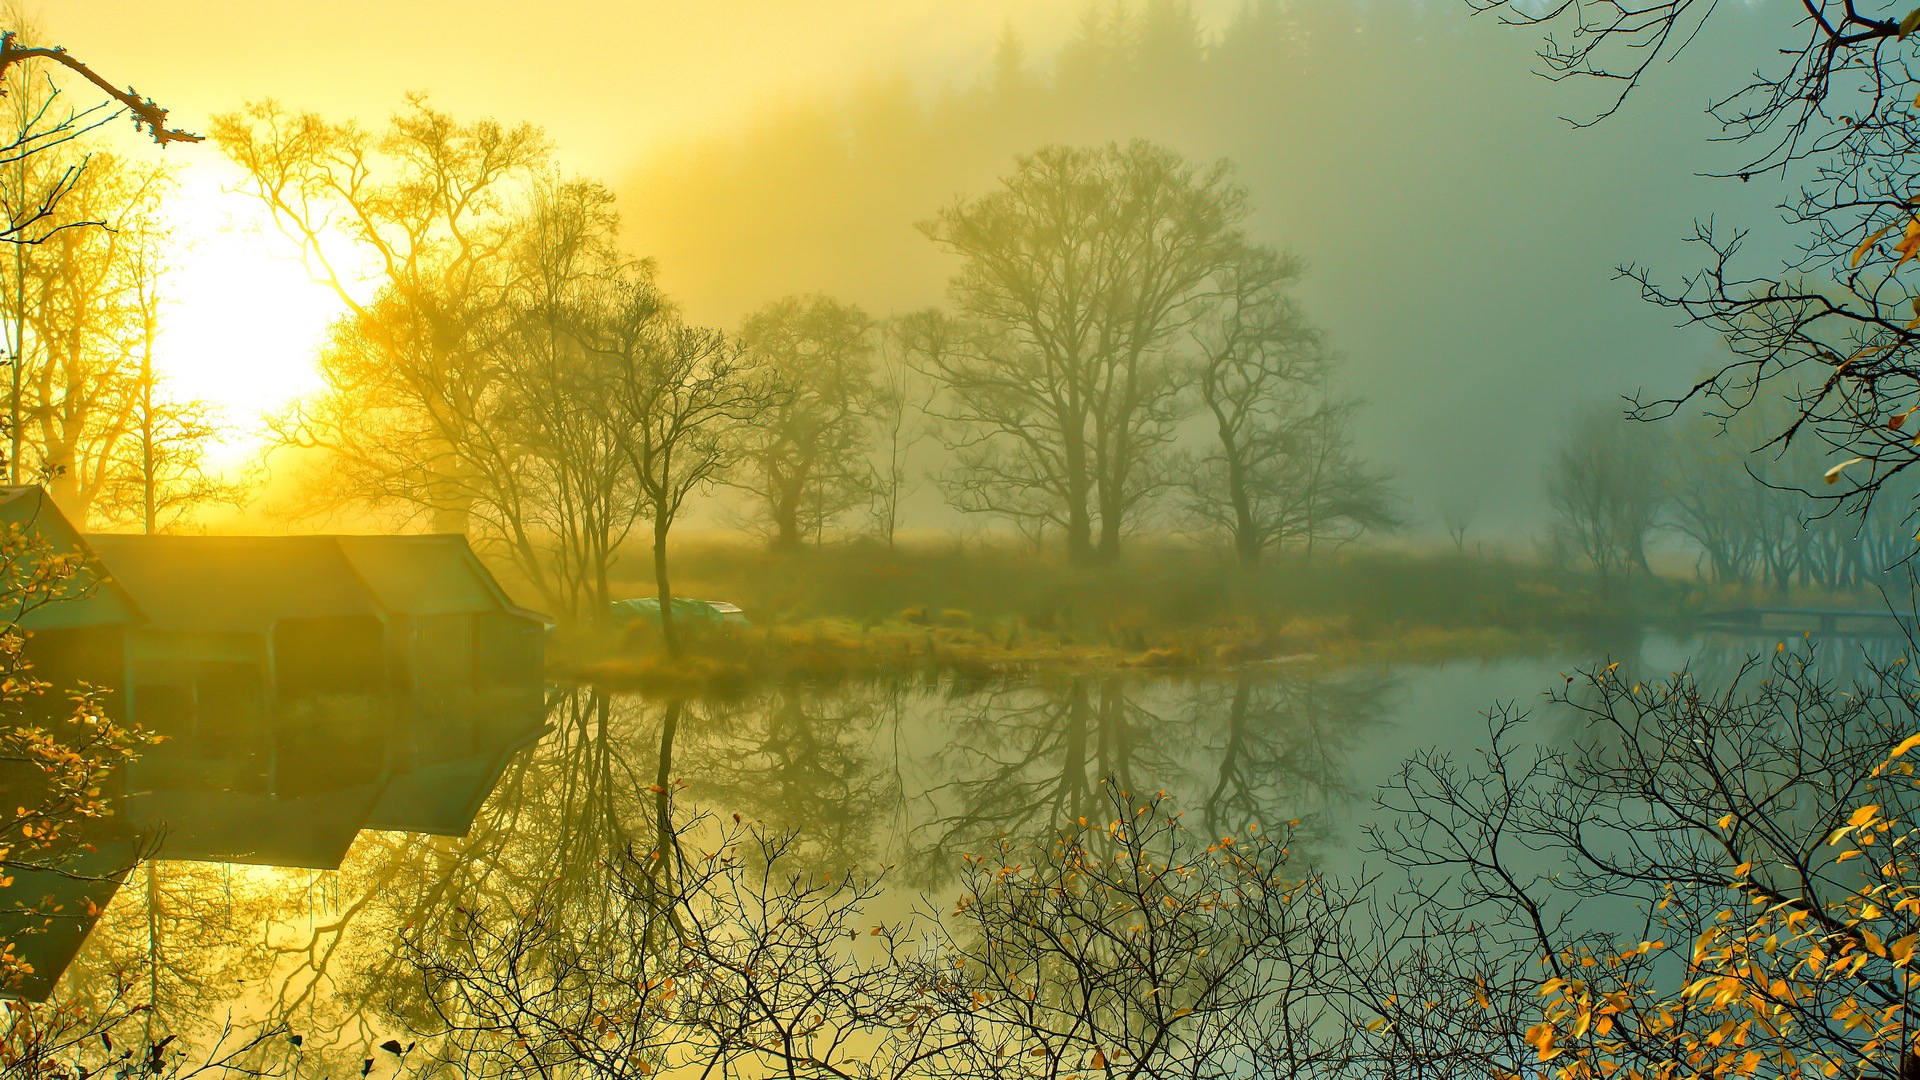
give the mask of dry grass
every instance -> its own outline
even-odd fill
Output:
[[[1136,669],[1203,672],[1310,657],[1339,663],[1538,653],[1638,623],[1734,599],[1666,581],[1644,583],[1631,607],[1600,605],[1580,580],[1549,568],[1505,558],[1354,550],[1305,560],[1281,557],[1249,571],[1213,553],[1188,547],[1138,545],[1126,561],[1116,566],[1077,567],[1010,548],[950,544],[895,549],[858,545],[779,555],[739,544],[692,547],[676,552],[677,593],[740,603],[755,625],[691,635],[686,657],[669,661],[648,628],[620,635],[581,635],[556,643],[556,672],[564,677],[629,685],[662,692],[725,694],[763,678],[823,680],[930,672],[986,678],[1044,671]],[[647,595],[652,582],[620,582],[621,595]]]

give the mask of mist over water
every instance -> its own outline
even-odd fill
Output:
[[[1914,467],[1920,456],[1920,250],[1909,137],[1920,111],[1920,16],[1790,0],[1628,9],[1605,0],[1099,0],[1093,3],[519,4],[252,7],[202,0],[176,21],[125,4],[0,14],[0,678],[0,1080],[366,1077],[871,1080],[1337,1080],[1361,1076],[1916,1075],[1907,1022],[1920,954]]]

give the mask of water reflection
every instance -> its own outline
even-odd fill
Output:
[[[210,738],[204,728],[158,743],[121,772],[116,815],[79,837],[56,869],[21,869],[4,895],[0,932],[35,970],[17,990],[23,997],[44,998],[106,909],[144,923],[143,964],[159,971],[170,967],[167,943],[179,941],[194,954],[238,948],[239,942],[213,934],[220,927],[243,927],[253,920],[239,917],[234,882],[239,866],[335,870],[364,830],[396,830],[445,836],[466,834],[512,757],[545,731],[544,707],[523,699],[483,709],[449,710],[400,698],[297,698],[276,711],[274,722]],[[187,981],[226,985],[234,981],[197,976]]]
[[[1254,822],[1272,832],[1280,813],[1323,823],[1335,813],[1359,802],[1366,795],[1353,773],[1349,757],[1354,744],[1374,737],[1396,682],[1384,672],[1360,671],[1299,678],[1263,679],[1243,671],[1231,686],[1204,687],[1195,697],[1196,726],[1202,730],[1201,743],[1218,763],[1202,805],[1208,830],[1224,836]]]
[[[250,744],[185,738],[140,762],[120,829],[130,845],[157,836],[160,856],[67,903],[106,911],[58,987],[62,998],[127,994],[114,973],[139,972],[133,993],[168,1018],[224,1016],[227,1009],[304,1033],[310,1059],[357,1070],[363,1048],[401,1030],[434,1031],[433,993],[395,941],[456,939],[464,911],[540,906],[583,936],[620,924],[608,868],[633,851],[667,887],[688,869],[662,840],[665,813],[735,815],[797,830],[808,864],[822,871],[889,864],[901,903],[951,887],[962,856],[1003,835],[1042,836],[1058,824],[1099,812],[1101,779],[1171,796],[1195,825],[1220,834],[1305,819],[1303,855],[1337,862],[1376,785],[1419,745],[1470,745],[1486,731],[1480,715],[1492,701],[1532,698],[1579,657],[1384,670],[1303,665],[1249,669],[1221,679],[1088,674],[983,685],[912,679],[768,687],[728,701],[659,699],[581,689],[555,694],[542,716],[478,709],[400,709],[359,700],[342,713],[316,712]],[[1693,661],[1703,681],[1762,644],[1734,639],[1700,642],[1650,636],[1634,645],[1646,664]],[[48,972],[57,974],[94,920],[86,916],[69,935],[43,934]],[[101,867],[130,865],[129,851],[101,847]],[[1842,665],[1874,660],[1837,648],[1822,656]]]

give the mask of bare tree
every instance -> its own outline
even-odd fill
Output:
[[[1088,818],[1035,842],[1012,841],[969,858],[951,916],[890,920],[876,913],[880,881],[844,871],[821,872],[788,835],[754,825],[680,821],[675,845],[705,833],[718,837],[672,891],[659,889],[654,867],[669,845],[629,849],[608,860],[603,887],[614,898],[600,921],[567,920],[563,905],[537,895],[522,905],[493,904],[466,910],[450,935],[408,934],[444,1043],[439,1056],[469,1076],[592,1073],[637,1078],[681,1069],[725,1074],[774,1072],[803,1080],[1012,1079],[1110,1070],[1140,1079],[1223,1080],[1271,1063],[1296,1069],[1348,1040],[1314,995],[1335,954],[1345,894],[1288,867],[1284,836],[1242,831],[1216,841],[1189,831],[1161,798],[1135,796],[1106,784]]]
[[[1920,88],[1920,71],[1914,64],[1916,18],[1895,8],[1871,13],[1855,0],[1804,0],[1755,16],[1755,71],[1711,98],[1709,110],[1742,156],[1720,175],[1745,183],[1781,177],[1784,216],[1801,234],[1785,263],[1755,268],[1743,250],[1747,232],[1708,219],[1697,223],[1691,238],[1703,256],[1703,267],[1674,281],[1659,281],[1649,267],[1628,264],[1619,271],[1647,297],[1722,335],[1733,358],[1670,394],[1641,401],[1640,415],[1659,418],[1693,402],[1721,415],[1748,410],[1782,387],[1791,407],[1766,433],[1771,449],[1804,448],[1806,475],[1773,482],[1856,508],[1920,459],[1907,428],[1920,392],[1920,334],[1911,261],[1920,251],[1920,221],[1913,212],[1912,102]],[[1549,4],[1467,0],[1476,9],[1497,10],[1505,21],[1555,30],[1540,52],[1545,72],[1554,78],[1595,79],[1612,91],[1601,118],[1619,109],[1643,79],[1725,12],[1702,0],[1666,0],[1642,5],[1612,0],[1558,0]]]
[[[756,513],[776,550],[793,550],[811,533],[816,542],[827,527],[866,499],[868,475],[865,468],[875,390],[872,374],[875,326],[861,309],[822,295],[779,299],[746,317],[737,339],[782,391],[747,433],[746,457],[733,482],[751,495]]]
[[[59,46],[29,43],[40,31],[19,5],[11,4],[3,15],[8,28],[0,34],[0,95],[6,98],[4,135],[0,137],[0,241],[11,245],[6,292],[11,367],[7,419],[9,427],[8,476],[11,484],[23,482],[25,418],[24,360],[28,354],[28,281],[34,274],[32,248],[67,230],[97,227],[106,222],[62,210],[62,204],[88,168],[88,155],[73,152],[74,144],[119,116],[131,114],[136,128],[146,130],[157,144],[201,141],[199,136],[167,126],[167,110],[129,89],[119,88]],[[61,73],[83,81],[107,100],[90,105],[71,103],[62,84]]]
[[[1140,141],[1094,149],[1053,146],[1020,158],[1000,189],[979,198],[959,200],[922,229],[963,261],[949,288],[961,322],[945,330],[924,322],[915,349],[925,369],[947,387],[936,412],[951,424],[945,437],[958,462],[946,481],[950,497],[961,510],[1050,523],[1063,529],[1070,560],[1113,560],[1149,496],[1166,483],[1163,456],[1181,411],[1178,370],[1173,354],[1224,263],[1238,253],[1246,199],[1223,163],[1198,168],[1166,148]]]
[[[1442,524],[1455,547],[1457,555],[1465,555],[1465,540],[1469,529],[1473,523],[1474,513],[1473,508],[1460,504],[1452,504],[1442,511]]]
[[[1373,831],[1370,847],[1401,868],[1431,914],[1423,936],[1406,938],[1368,978],[1392,1037],[1411,1051],[1403,1075],[1596,1077],[1607,1075],[1730,1075],[1762,1066],[1795,1076],[1808,1066],[1856,1075],[1897,1076],[1910,1068],[1911,1043],[1887,1015],[1901,1013],[1914,990],[1906,976],[1915,867],[1904,851],[1915,792],[1902,755],[1912,750],[1913,680],[1894,668],[1849,683],[1830,678],[1816,654],[1796,647],[1743,660],[1721,685],[1706,685],[1690,671],[1648,679],[1616,663],[1575,673],[1549,694],[1551,733],[1514,708],[1491,713],[1487,740],[1473,756],[1424,751],[1409,761],[1382,799],[1391,816]],[[1437,956],[1450,971],[1423,966]]]
[[[897,324],[882,327],[879,332],[874,393],[871,410],[875,450],[867,486],[870,495],[869,512],[874,528],[892,551],[902,512],[902,503],[919,485],[911,470],[912,451],[926,433],[926,411],[938,387],[929,386],[914,368]]]
[[[668,554],[670,533],[689,497],[718,484],[747,452],[743,429],[780,399],[782,391],[762,375],[749,354],[718,331],[689,325],[663,306],[649,280],[630,271],[606,281],[582,310],[575,331],[583,347],[595,358],[598,373],[617,408],[619,450],[651,522],[652,561],[664,643],[676,655],[683,646],[675,625]]]
[[[162,214],[172,180],[167,170],[102,153],[93,155],[64,197],[59,215],[76,220],[110,222],[112,227],[64,229],[42,241],[27,267],[24,318],[33,343],[16,363],[22,390],[22,448],[34,467],[49,474],[52,493],[68,514],[83,524],[106,489],[124,479],[125,446],[137,425],[135,414],[143,397],[142,338],[148,302],[157,302],[158,265],[145,255],[169,241]]]
[[[1298,261],[1263,248],[1249,247],[1219,273],[1219,297],[1192,333],[1197,353],[1194,378],[1202,405],[1212,423],[1214,442],[1182,485],[1189,513],[1230,538],[1241,566],[1255,566],[1267,549],[1298,542],[1309,557],[1318,541],[1350,541],[1366,530],[1392,526],[1397,520],[1385,476],[1358,461],[1347,429],[1358,402],[1336,397],[1328,390],[1334,360],[1286,291],[1300,274]]]
[[[26,427],[15,440],[49,478],[49,488],[66,512],[84,527],[95,520],[138,524],[150,533],[176,524],[201,505],[234,498],[234,487],[211,476],[206,465],[207,446],[221,431],[205,405],[172,398],[156,362],[171,250],[179,239],[165,219],[164,206],[174,189],[171,172],[96,152],[67,194],[59,215],[109,222],[108,228],[67,230],[45,240],[26,267],[29,290],[5,299],[27,301],[20,313],[34,343],[15,363]]]
[[[498,542],[522,561],[535,543],[517,510],[516,469],[519,461],[492,361],[499,336],[505,331],[516,270],[511,264],[516,204],[546,159],[547,145],[537,130],[482,121],[462,125],[414,96],[379,134],[264,102],[215,119],[215,142],[246,173],[245,190],[260,201],[318,279],[330,286],[348,312],[320,357],[324,391],[298,406],[279,427],[284,441],[328,452],[347,496],[426,515],[438,531],[464,531],[476,510],[484,518],[483,539]],[[367,299],[355,280],[362,265],[373,269],[377,287]]]
[[[581,318],[611,281],[628,280],[652,317],[665,317],[665,302],[653,285],[649,266],[627,263],[616,249],[612,196],[597,183],[543,177],[535,184],[515,234],[512,259],[516,279],[508,305],[508,326],[492,347],[490,362],[499,379],[504,445],[514,455],[505,491],[513,503],[487,509],[482,518],[503,541],[510,537],[522,566],[532,567],[570,618],[598,622],[610,608],[610,573],[623,544],[645,512],[646,497],[627,468],[624,401],[582,332]]]
[[[653,495],[629,468],[624,392],[604,369],[594,311],[609,289],[624,290],[624,315],[637,326],[665,319],[665,307],[644,264],[628,265],[618,253],[612,198],[599,184],[553,176],[544,139],[531,127],[507,128],[487,120],[461,125],[414,97],[381,136],[266,103],[218,119],[215,136],[224,151],[247,171],[249,188],[348,309],[322,354],[323,393],[295,408],[278,426],[286,443],[325,450],[348,497],[429,520],[435,530],[473,531],[477,544],[510,559],[552,609],[578,621],[603,618],[616,553]],[[354,287],[357,265],[375,268],[377,287],[369,300]]]
[[[1547,495],[1555,517],[1555,540],[1570,554],[1593,572],[1602,601],[1613,599],[1618,585],[1636,570],[1650,573],[1645,544],[1666,501],[1665,463],[1646,432],[1634,430],[1625,418],[1607,408],[1586,412],[1576,420],[1552,462],[1547,479]]]

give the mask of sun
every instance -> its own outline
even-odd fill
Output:
[[[162,316],[155,363],[171,396],[212,404],[227,430],[210,452],[215,466],[229,466],[259,455],[268,440],[265,419],[320,387],[314,353],[328,327],[346,307],[332,289],[312,279],[292,244],[276,230],[266,210],[237,187],[239,171],[224,161],[197,159],[181,166],[170,215],[178,238],[174,264],[163,286],[167,305]]]

